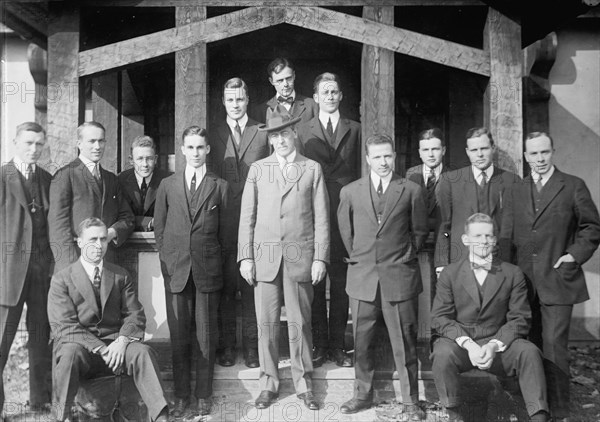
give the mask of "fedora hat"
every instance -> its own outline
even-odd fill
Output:
[[[262,125],[257,129],[260,131],[264,131],[268,132],[277,131],[289,126],[291,126],[295,124],[302,119],[299,117],[293,119],[285,107],[281,105],[277,105],[274,111],[267,109],[266,124]]]

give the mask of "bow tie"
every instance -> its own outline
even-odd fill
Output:
[[[287,98],[282,96],[278,96],[277,100],[279,104],[280,103],[286,103],[286,102],[292,105],[294,101],[294,98],[290,96],[291,97],[287,97]]]
[[[472,270],[483,269],[489,272],[491,269],[491,262],[487,262],[482,264],[471,262],[470,261],[470,265]]]

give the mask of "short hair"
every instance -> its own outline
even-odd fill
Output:
[[[490,141],[490,145],[493,147],[495,145],[494,140],[491,133],[488,128],[484,127],[475,127],[469,129],[466,134],[466,140],[476,137],[487,135]],[[466,142],[465,145],[468,149],[468,146]]]
[[[295,68],[291,61],[286,58],[276,58],[268,65],[267,69],[267,73],[270,79],[272,75],[272,73],[278,73],[282,71],[285,67],[289,67],[292,71],[295,71]]]
[[[392,139],[392,138],[386,135],[382,134],[375,134],[368,137],[365,143],[365,151],[368,156],[368,154],[370,145],[379,145],[388,143],[392,146],[392,150],[395,151],[395,143]]]
[[[37,133],[42,133],[46,137],[46,133],[42,126],[37,123],[33,122],[26,122],[19,124],[16,128],[16,133],[15,137],[19,136],[21,132],[29,131]]]
[[[130,150],[131,153],[133,153],[133,149],[137,147],[147,147],[152,148],[155,153],[156,153],[156,146],[153,139],[149,136],[145,135],[141,136],[137,136],[133,141]]]
[[[246,97],[250,98],[249,97],[248,88],[246,84],[242,79],[238,77],[235,77],[230,79],[225,82],[223,88],[223,90],[224,94],[226,90],[240,89],[240,88],[244,90]]]
[[[82,139],[82,134],[84,129],[90,127],[94,127],[100,129],[105,133],[106,133],[106,131],[105,127],[101,124],[95,121],[89,121],[82,123],[77,129],[77,139],[80,140]]]
[[[550,141],[552,149],[554,149],[554,142],[551,136],[545,132],[541,131],[535,131],[527,134],[525,138],[525,147],[526,145],[526,141],[532,139],[543,136],[547,137]]]
[[[418,141],[425,140],[436,138],[440,140],[443,147],[445,146],[445,142],[444,137],[442,132],[439,128],[436,127],[428,129],[421,131],[418,135]]]
[[[207,130],[196,125],[192,125],[183,131],[181,141],[182,139],[182,144],[184,143],[184,139],[188,136],[197,135],[204,138],[206,142],[207,145],[209,145]]]
[[[313,89],[314,93],[318,93],[319,86],[321,82],[331,81],[332,82],[336,82],[340,91],[342,91],[342,87],[340,79],[338,75],[330,72],[326,72],[317,76],[314,81],[313,85]]]
[[[494,227],[494,221],[489,215],[482,213],[476,213],[467,218],[464,228],[465,235],[468,231],[468,229],[471,224],[478,223],[483,223],[490,224]]]
[[[106,224],[99,218],[95,217],[91,217],[84,219],[77,227],[76,231],[77,237],[81,237],[82,234],[84,230],[90,227],[102,227],[107,228]]]

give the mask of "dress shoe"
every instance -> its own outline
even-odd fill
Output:
[[[197,401],[197,410],[201,416],[205,416],[210,414],[212,409],[212,399],[210,398],[199,398]]]
[[[543,410],[541,410],[530,417],[530,421],[533,422],[546,422],[550,421],[550,417],[549,413]]]
[[[255,401],[255,407],[259,409],[265,409],[267,408],[277,400],[278,396],[278,393],[267,390],[263,390],[260,394]]]
[[[317,368],[322,366],[326,359],[327,353],[326,349],[322,347],[315,347],[313,350],[313,355],[312,360],[313,364],[313,368]]]
[[[425,413],[418,404],[407,404],[403,406],[403,414],[407,416],[405,420],[412,421],[419,421],[427,419]]]
[[[222,352],[219,357],[218,361],[219,365],[226,367],[229,367],[235,365],[236,358],[236,354],[234,349],[230,347],[227,347],[222,350]]]
[[[373,404],[371,399],[365,400],[354,398],[342,404],[340,409],[341,413],[346,414],[353,414],[370,408]]]
[[[249,368],[255,368],[259,367],[259,363],[258,350],[252,348],[247,351],[245,359],[245,365]]]
[[[338,367],[353,367],[352,360],[346,353],[343,349],[338,348],[330,351],[329,356],[330,360],[334,362]]]
[[[306,407],[310,410],[318,410],[319,408],[319,404],[311,390],[297,395],[297,397],[303,401]]]
[[[182,418],[184,415],[186,410],[189,405],[189,399],[187,398],[178,398],[176,397],[171,411],[171,415],[175,418]]]
[[[168,417],[169,411],[167,406],[166,405],[155,420],[154,422],[168,422]]]

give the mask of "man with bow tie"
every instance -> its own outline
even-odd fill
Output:
[[[123,195],[116,175],[104,169],[100,163],[106,147],[105,129],[99,122],[91,121],[82,123],[77,129],[77,146],[80,154],[75,160],[58,170],[54,176],[50,188],[50,207],[48,216],[50,241],[55,260],[55,273],[77,260],[80,253],[75,241],[76,235],[75,231],[80,222],[89,217],[99,217],[108,228],[109,247],[106,259],[114,263],[116,259],[115,248],[125,243],[134,228],[134,215]]]
[[[297,93],[295,89],[295,82],[296,78],[295,67],[290,60],[283,58],[276,58],[268,65],[267,70],[269,81],[276,91],[276,93],[271,99],[257,107],[255,118],[261,122],[265,122],[278,105],[282,105],[293,118],[299,117],[301,123],[309,122],[318,112],[317,106],[313,99]]]
[[[521,390],[531,421],[542,422],[550,420],[542,355],[539,349],[526,339],[530,328],[531,312],[528,302],[525,278],[521,270],[514,265],[492,258],[492,252],[496,242],[493,219],[486,214],[476,213],[467,219],[461,239],[468,249],[468,255],[461,260],[446,266],[440,275],[431,314],[433,335],[432,372],[441,403],[446,408],[450,421],[463,421],[459,410],[462,400],[459,394],[460,386],[460,374],[475,368],[502,376],[517,376]]]
[[[569,415],[569,360],[568,341],[573,305],[587,301],[589,297],[582,265],[591,258],[600,243],[600,219],[597,208],[584,181],[578,177],[564,173],[553,165],[554,145],[552,138],[544,132],[534,132],[526,135],[524,156],[531,169],[531,174],[515,187],[507,202],[507,209],[502,227],[501,237],[511,239],[516,247],[518,265],[524,272],[529,282],[530,292],[530,302],[533,314],[532,328],[530,338],[544,353],[548,391],[553,418],[558,421],[566,421]]]

